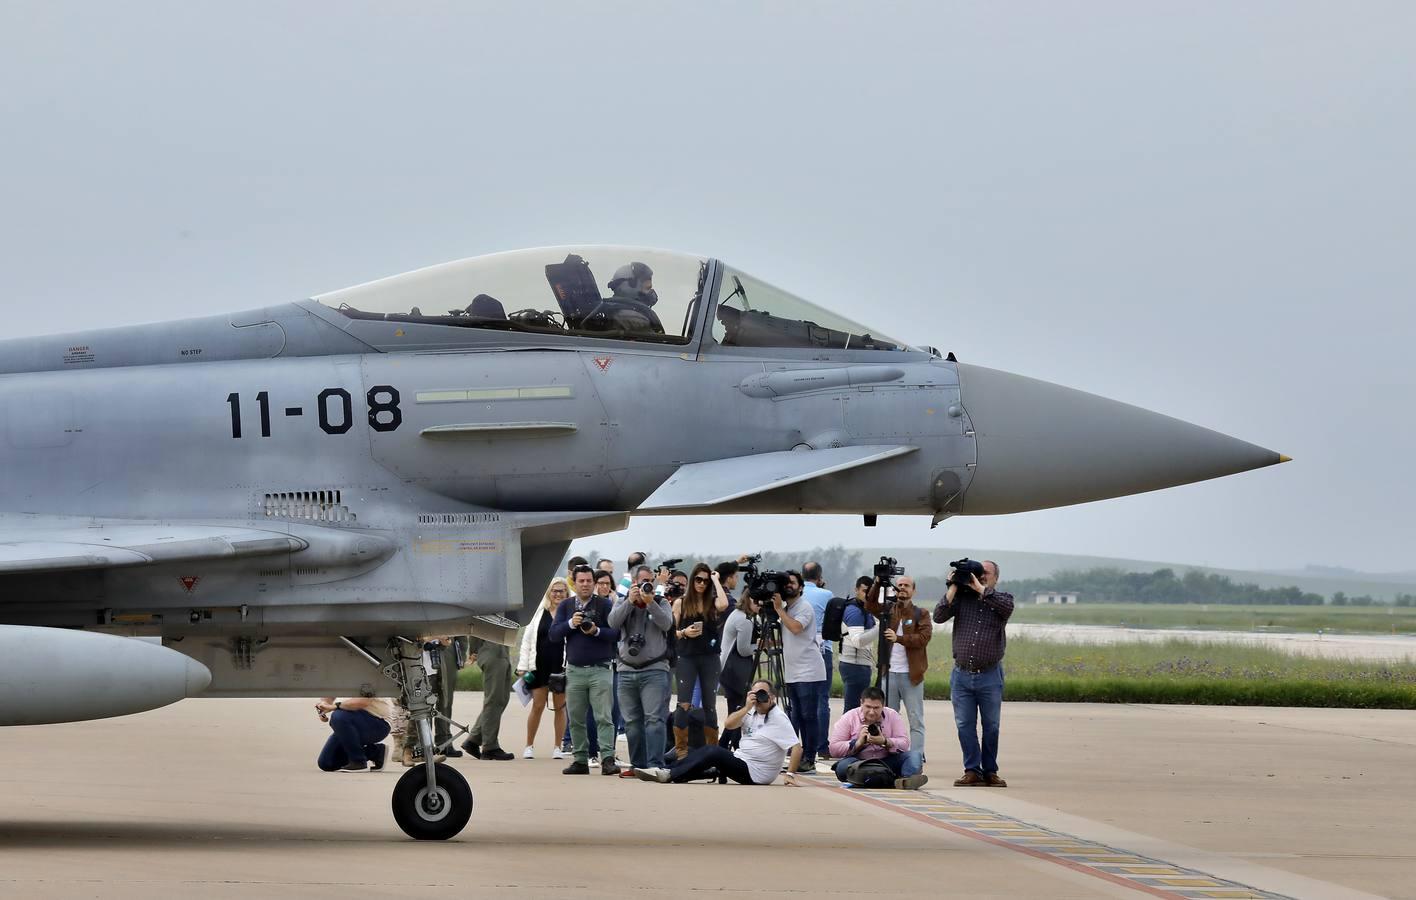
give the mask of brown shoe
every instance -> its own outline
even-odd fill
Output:
[[[995,772],[990,773],[986,773],[985,778],[986,785],[990,787],[999,787],[1006,788],[1008,783]]]
[[[978,773],[972,770],[966,770],[961,778],[954,780],[954,786],[958,787],[979,786],[985,786],[987,783],[983,777]]]

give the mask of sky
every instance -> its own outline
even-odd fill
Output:
[[[441,261],[519,247],[578,242],[656,245],[712,255],[870,326],[992,366],[1086,390],[1195,422],[1293,456],[1294,463],[1152,494],[1012,516],[951,519],[931,532],[926,518],[885,518],[871,531],[850,517],[647,519],[585,543],[621,556],[632,546],[717,550],[825,546],[970,546],[1167,560],[1250,569],[1321,563],[1375,571],[1414,570],[1413,484],[1416,233],[1415,5],[1407,3],[629,3],[0,3],[0,302],[10,337],[210,314],[281,303]]]

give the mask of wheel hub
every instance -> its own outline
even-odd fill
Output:
[[[419,791],[415,797],[415,807],[418,811],[421,818],[430,822],[440,821],[447,816],[451,808],[450,797],[444,788],[439,787],[430,792],[426,787]]]

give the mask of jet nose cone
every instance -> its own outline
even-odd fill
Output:
[[[958,364],[962,401],[977,438],[977,469],[963,499],[963,515],[999,514],[1074,504],[1139,493],[1230,475],[1288,460],[1278,453],[1172,417],[1051,383],[977,366]]]

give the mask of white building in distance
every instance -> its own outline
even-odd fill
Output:
[[[1077,604],[1079,599],[1079,594],[1074,592],[1039,592],[1034,594],[1034,601],[1036,605],[1057,604]]]

